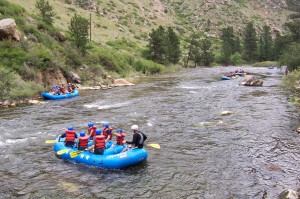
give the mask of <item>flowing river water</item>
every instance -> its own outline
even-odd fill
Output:
[[[247,87],[238,85],[242,78],[221,82],[220,77],[222,73],[236,68],[215,67],[217,68],[201,68],[184,70],[179,73],[146,78],[134,86],[92,91],[80,91],[80,97],[58,101],[48,101],[44,104],[0,110],[0,176],[0,198],[192,198],[215,199],[252,199],[264,197],[275,198],[283,191],[289,189],[298,190],[300,182],[300,142],[299,135],[292,130],[299,126],[299,116],[295,108],[290,104],[279,86],[284,72],[276,69],[244,67],[244,71],[253,73],[264,80],[264,87]],[[131,124],[138,124],[140,128],[148,137],[147,143],[160,143],[161,149],[145,147],[148,152],[147,162],[123,170],[102,169],[62,160],[55,156],[51,144],[46,144],[44,140],[50,140],[62,133],[71,124],[76,131],[87,130],[87,125],[91,120],[98,127],[102,127],[102,122],[109,122],[114,129],[123,128],[129,141],[132,137]],[[223,111],[230,111],[234,113],[226,116],[219,115]]]

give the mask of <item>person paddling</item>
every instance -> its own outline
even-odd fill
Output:
[[[103,126],[104,127],[102,131],[105,138],[105,140],[106,142],[112,139],[112,130],[113,130],[110,126],[109,128],[109,123],[104,123]]]
[[[75,143],[75,140],[78,138],[76,132],[75,132],[73,127],[71,126],[69,126],[65,132],[66,133],[64,133],[59,137],[58,142],[60,141],[60,138],[65,138],[65,146],[69,147],[73,147]]]
[[[132,124],[131,129],[133,132],[133,136],[132,141],[123,141],[124,145],[126,143],[132,145],[131,147],[129,146],[122,151],[123,152],[128,150],[133,146],[135,148],[143,148],[145,140],[147,139],[147,136],[142,132],[138,130],[138,125],[133,125]]]
[[[83,130],[81,133],[80,131],[80,135],[78,141],[79,139],[78,144],[78,150],[85,150],[88,146],[88,144],[89,136],[87,135],[86,134]]]
[[[93,150],[94,148],[94,154],[101,155],[103,155],[105,148],[105,138],[102,134],[101,136],[102,131],[99,129],[97,129],[96,132],[96,136],[94,137],[92,146],[87,148],[86,150]]]
[[[89,122],[88,125],[88,137],[89,135],[91,140],[92,139],[96,136],[96,128],[97,130],[96,125],[95,127],[93,122]]]

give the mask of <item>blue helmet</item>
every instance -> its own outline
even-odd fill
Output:
[[[88,125],[88,127],[90,127],[94,126],[93,122],[89,122]]]
[[[109,127],[109,124],[108,123],[104,123],[103,126],[105,127]]]
[[[84,137],[86,135],[84,131],[80,132],[80,137]]]
[[[68,129],[69,130],[73,130],[73,126],[69,126]]]
[[[101,135],[102,131],[100,129],[96,129],[96,135]]]
[[[122,133],[123,132],[122,129],[117,129],[117,131],[115,132]]]

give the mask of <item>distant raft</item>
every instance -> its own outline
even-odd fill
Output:
[[[44,99],[51,100],[57,100],[62,99],[75,97],[79,95],[79,94],[78,90],[74,90],[72,93],[69,93],[57,95],[52,94],[48,92],[42,92],[41,94]]]
[[[78,148],[71,148],[65,146],[64,142],[54,142],[54,152],[59,155],[62,159],[64,159],[81,163],[88,165],[93,166],[104,168],[116,169],[120,169],[132,166],[140,163],[146,160],[148,156],[147,150],[137,148],[128,150],[125,152],[121,152],[126,146],[108,144],[105,150],[103,155],[96,155],[88,151],[79,151]],[[65,152],[60,155],[59,151]]]
[[[222,76],[221,79],[224,80],[231,80],[232,78],[228,76]]]

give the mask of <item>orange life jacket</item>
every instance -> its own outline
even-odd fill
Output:
[[[83,137],[79,137],[79,139],[78,148],[87,148],[88,146],[89,135],[88,137],[87,135]]]
[[[95,149],[101,148],[105,148],[105,137],[102,135],[98,135],[94,137],[95,141]]]
[[[88,134],[91,136],[89,137],[93,137],[92,138],[96,136],[96,129],[98,129],[94,126],[88,128]]]
[[[75,134],[76,134],[74,130],[66,130],[66,135],[65,142],[75,142]]]
[[[106,140],[109,136],[109,140],[111,140],[112,139],[112,131],[113,129],[109,127],[108,128],[104,128],[103,130],[103,134]],[[109,134],[108,135],[107,131],[110,131],[111,133]]]
[[[117,133],[116,136],[116,140],[118,145],[123,145],[121,146],[125,145],[123,143],[125,135],[124,133]]]

